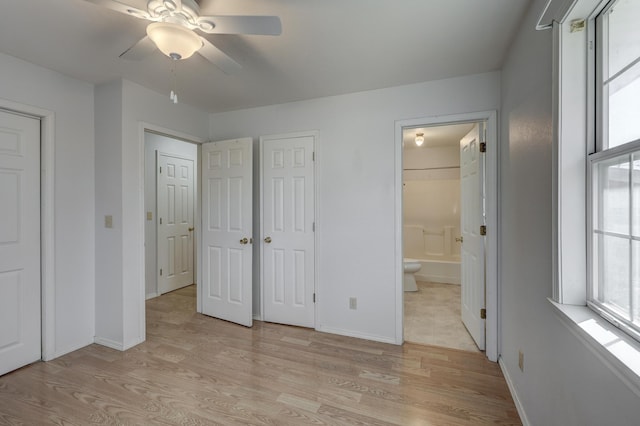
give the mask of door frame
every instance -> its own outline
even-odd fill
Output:
[[[205,140],[188,134],[170,129],[143,121],[138,121],[138,156],[139,156],[137,177],[138,183],[138,188],[137,195],[139,212],[145,212],[144,207],[145,156],[144,152],[145,148],[145,132],[153,133],[175,139],[197,144],[197,163],[200,156],[200,146]],[[145,214],[141,214],[138,220],[139,230],[138,241],[141,242],[138,254],[138,261],[141,266],[138,281],[140,283],[138,291],[139,298],[138,321],[141,339],[139,343],[145,340],[146,336],[146,299],[145,278],[146,274],[145,255]],[[196,228],[195,232],[196,244],[200,239],[200,199],[199,195],[200,181],[200,168],[194,176],[196,200],[194,204],[194,224]],[[194,253],[194,259],[196,266],[200,264],[200,250],[196,256]],[[199,273],[196,282],[198,292],[201,286]],[[197,267],[194,271],[196,274]]]
[[[41,270],[41,359],[47,361],[55,358],[61,354],[56,353],[55,328],[55,208],[55,113],[49,110],[0,99],[0,109],[10,113],[30,116],[41,120],[40,139],[40,192],[41,252],[40,256]]]
[[[314,154],[313,167],[314,184],[313,188],[314,192],[313,196],[314,206],[314,254],[313,258],[314,264],[314,292],[315,296],[314,309],[314,329],[318,331],[318,315],[321,298],[320,294],[319,277],[319,257],[320,221],[318,199],[319,177],[318,169],[317,165],[319,160],[319,130],[312,130],[310,131],[304,131],[280,134],[264,135],[259,137],[258,183],[259,199],[258,203],[259,207],[259,218],[257,222],[258,226],[254,226],[254,239],[258,248],[259,269],[258,273],[260,309],[259,315],[254,316],[254,319],[262,321],[264,317],[263,264],[263,237],[262,233],[264,213],[263,194],[263,167],[264,155],[263,142],[272,139],[296,138],[299,137],[313,137],[313,150]]]
[[[498,219],[498,172],[499,156],[497,110],[485,111],[426,117],[403,120],[399,120],[395,122],[395,227],[395,262],[396,278],[395,282],[396,292],[396,344],[403,344],[404,311],[403,270],[403,192],[402,187],[403,177],[403,158],[402,137],[403,129],[418,126],[433,126],[483,121],[487,121],[487,133],[486,140],[487,144],[485,172],[486,204],[486,220],[487,232],[485,249],[486,257],[486,277],[485,281],[486,295],[486,350],[485,354],[489,360],[497,362],[499,351],[499,291],[500,285],[498,271],[499,262],[498,253],[499,236],[501,231]]]

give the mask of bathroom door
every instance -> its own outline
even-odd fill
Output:
[[[292,135],[271,136],[261,138],[261,212],[262,256],[261,269],[262,281],[263,319],[266,321],[308,327],[315,327],[315,219],[314,146],[317,135],[312,132]]]
[[[202,145],[202,236],[201,249],[202,263],[202,288],[198,295],[201,299],[202,313],[211,316],[247,326],[252,326],[253,314],[252,283],[252,189],[253,169],[252,138],[243,138],[234,140],[206,143]]]
[[[484,223],[484,160],[480,150],[480,139],[484,134],[484,123],[479,123],[460,141],[461,188],[461,231],[463,239],[461,247],[461,308],[462,320],[480,350],[485,350],[485,320],[481,314],[481,310],[485,308],[485,238],[481,232],[481,227]]]

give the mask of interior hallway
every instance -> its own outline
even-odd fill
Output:
[[[94,344],[46,363],[40,362],[0,377],[0,423],[51,424],[183,424],[198,425],[221,424],[283,425],[320,424],[341,425],[345,424],[388,425],[428,424],[439,425],[521,424],[515,407],[498,365],[486,360],[483,354],[410,344],[397,346],[318,332],[308,329],[258,322],[250,329],[195,313],[195,285],[147,301],[147,341],[124,353]]]

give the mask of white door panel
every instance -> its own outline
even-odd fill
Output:
[[[159,270],[158,287],[161,294],[193,284],[194,280],[193,265],[194,203],[194,167],[193,160],[158,152],[157,157],[158,171],[157,175],[158,183],[157,197],[158,207],[158,264]]]
[[[463,241],[461,248],[461,308],[462,320],[480,350],[485,350],[485,320],[481,318],[480,312],[485,306],[485,271],[484,236],[480,235],[480,228],[484,223],[484,160],[480,152],[480,137],[484,132],[484,124],[478,124],[460,141],[461,185],[461,230]]]
[[[207,143],[202,145],[202,214],[203,226],[202,235],[203,271],[202,310],[204,314],[248,326],[252,325],[252,179],[253,164],[252,138]]]
[[[41,359],[40,233],[40,122],[36,119],[0,112],[0,375]]]
[[[315,317],[314,292],[315,287],[314,230],[314,135],[307,136],[262,138],[262,223],[263,245],[262,256],[263,318],[267,321],[309,327],[315,327]]]

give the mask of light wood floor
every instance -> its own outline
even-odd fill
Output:
[[[191,287],[147,301],[147,341],[123,353],[94,344],[47,363],[37,363],[0,377],[0,424],[121,425],[234,425],[239,424],[262,425],[475,425],[486,424],[517,425],[521,424],[499,367],[485,359],[483,354],[411,344],[397,346],[320,333],[307,329],[257,322],[251,329],[195,314],[195,289]]]

